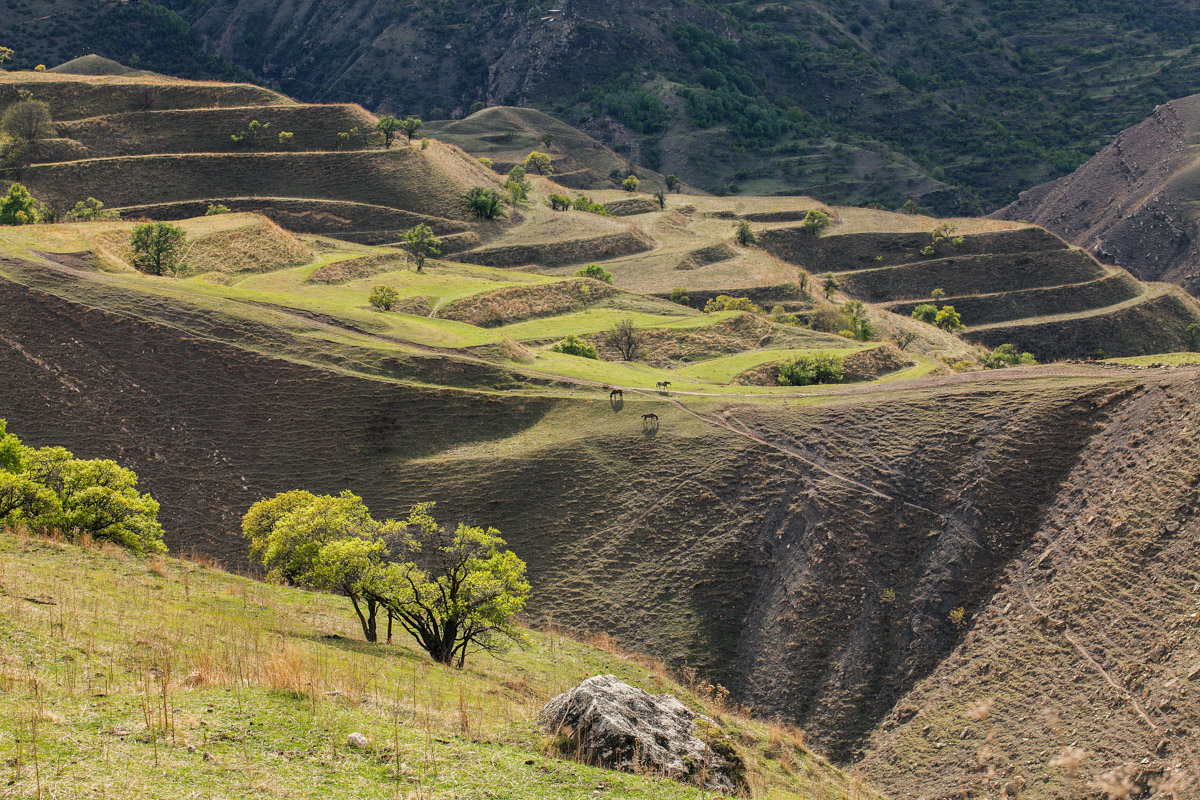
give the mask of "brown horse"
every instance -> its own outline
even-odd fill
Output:
[[[659,417],[653,413],[646,413],[642,415],[644,427],[649,424],[657,426],[659,421]]]
[[[619,398],[623,399],[623,390],[618,388],[614,389],[610,392],[610,400],[613,400],[615,398]]]
[[[664,391],[670,388],[671,382],[669,381],[660,381],[656,383],[656,388]]]

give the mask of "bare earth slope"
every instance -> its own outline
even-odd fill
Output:
[[[1148,414],[1146,398],[1178,383],[1170,374],[1097,368],[1049,368],[918,382],[890,388],[834,389],[800,403],[762,403],[739,398],[667,400],[631,392],[626,404],[611,404],[599,394],[549,393],[541,397],[415,388],[265,357],[5,282],[0,284],[0,369],[11,378],[0,385],[0,407],[33,445],[66,440],[82,455],[118,454],[162,501],[172,548],[198,548],[237,562],[242,546],[235,533],[240,512],[257,497],[299,484],[314,491],[356,490],[381,514],[399,514],[411,501],[435,499],[449,515],[486,515],[530,564],[537,609],[572,627],[607,631],[640,649],[699,668],[759,712],[802,722],[821,748],[848,762],[865,753],[871,774],[905,798],[916,781],[887,766],[891,744],[877,737],[903,697],[941,686],[937,712],[953,717],[957,704],[991,693],[988,674],[968,670],[955,688],[922,680],[969,657],[991,609],[1004,608],[1009,574],[1047,549],[1039,533],[1066,512],[1053,507],[1072,495],[1072,470],[1160,435],[1156,426],[1126,440],[1111,426],[1125,415]],[[1178,554],[1140,546],[1132,569],[1097,587],[1090,567],[1070,561],[1059,569],[1067,596],[1104,598],[1137,577],[1178,562]],[[1056,685],[1065,706],[1108,695],[1104,677],[1079,679],[1076,662],[1064,661],[1037,685]],[[1087,764],[1087,776],[1153,755],[1157,740],[1132,734],[1115,738]],[[1040,743],[1020,742],[1023,728],[1003,729],[1013,742],[1004,755],[1031,780],[1055,780]],[[979,780],[967,764],[931,756],[929,785],[955,787]],[[1085,480],[1089,492],[1151,494],[1110,469]],[[1151,647],[1149,635],[1124,622],[1135,642],[1092,654],[1101,665]],[[1074,625],[1101,639],[1104,626],[1084,615]],[[651,408],[661,417],[660,427],[646,431],[637,418]],[[1188,729],[1159,725],[1170,749]],[[1171,695],[1181,714],[1195,710],[1187,696]],[[1130,515],[1128,530],[1142,536],[1152,529]],[[1080,532],[1102,533],[1092,518]],[[1147,463],[1169,464],[1156,450]],[[1178,416],[1166,405],[1162,425]],[[950,613],[965,609],[962,626]]]
[[[1159,105],[1150,118],[1118,135],[1114,141],[1072,174],[1022,193],[1016,201],[993,215],[1001,219],[1023,220],[1044,226],[1074,244],[1085,248],[1106,263],[1116,263],[1143,280],[1163,280],[1182,284],[1195,295],[1200,289],[1200,229],[1197,225],[1197,179],[1200,175],[1200,94]]]

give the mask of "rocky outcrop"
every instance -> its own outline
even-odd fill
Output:
[[[730,748],[711,743],[712,735],[724,736],[707,718],[700,717],[707,731],[706,739],[697,738],[697,716],[672,695],[653,695],[624,683],[611,674],[589,678],[576,687],[555,697],[542,710],[538,720],[546,730],[559,738],[560,746],[584,762],[624,771],[657,773],[681,780],[695,781],[711,789],[730,791],[734,790],[737,756]]]

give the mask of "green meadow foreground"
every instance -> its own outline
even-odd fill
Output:
[[[672,692],[733,735],[746,762],[748,791],[758,797],[864,800],[878,796],[807,750],[798,731],[735,716],[712,687],[694,681],[690,690],[670,678],[661,663],[620,655],[603,635],[586,645],[563,634],[549,621],[530,633],[530,646],[498,657],[475,655],[462,671],[437,665],[400,636],[391,644],[367,645],[343,598],[274,586],[226,573],[202,559],[138,558],[113,545],[81,547],[9,530],[0,535],[0,756],[6,766],[0,797],[230,798],[261,794],[284,798],[701,798],[715,795],[674,781],[603,770],[565,759],[535,722],[545,701],[593,674],[611,674],[653,693]],[[366,734],[371,746],[363,751],[346,745],[352,732]]]

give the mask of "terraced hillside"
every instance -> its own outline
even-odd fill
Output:
[[[174,219],[202,214],[210,203],[263,213],[298,230],[369,242],[395,241],[401,231],[423,221],[443,235],[465,234],[476,228],[461,199],[471,186],[497,186],[497,176],[457,149],[432,140],[423,147],[396,146],[386,150],[376,142],[375,117],[354,105],[305,105],[256,86],[182,81],[147,73],[88,75],[57,72],[0,73],[0,108],[13,103],[25,92],[48,105],[60,137],[40,147],[40,159],[20,170],[19,179],[60,214],[90,195],[122,213]],[[236,144],[230,136],[247,131],[252,120],[270,126],[252,143]],[[279,140],[280,131],[293,134],[287,142]]]
[[[893,236],[855,232],[852,224],[817,238],[794,226],[777,226],[764,230],[760,237],[765,250],[815,273],[833,275],[847,294],[906,316],[919,304],[952,305],[962,316],[965,339],[993,347],[1009,343],[1044,360],[1096,355],[1121,356],[1189,349],[1194,341],[1186,327],[1200,321],[1200,308],[1175,286],[1139,282],[1122,269],[1101,264],[1084,250],[1069,248],[1059,238],[1039,228],[1022,227],[977,233],[966,227],[937,242],[930,233],[908,233]],[[932,295],[939,289],[945,296],[938,301]]]
[[[1027,798],[1060,798],[1068,778],[1054,747],[1086,747],[1076,777],[1082,786],[1128,764],[1143,784],[1181,768],[1200,775],[1189,739],[1200,696],[1179,692],[1199,655],[1190,637],[1195,598],[1183,576],[1196,535],[1190,455],[1197,366],[1154,369],[1119,362],[982,369],[988,352],[969,339],[1015,344],[1045,359],[1094,353],[1146,355],[1177,348],[1197,310],[1185,295],[1102,265],[1037,227],[994,220],[952,219],[953,236],[935,218],[820,205],[808,198],[679,196],[590,189],[591,210],[552,210],[549,195],[581,193],[533,176],[528,201],[505,207],[503,221],[428,215],[453,244],[418,271],[407,249],[374,243],[379,221],[448,208],[446,195],[414,189],[440,179],[455,192],[497,179],[460,150],[439,143],[387,150],[112,154],[28,168],[35,195],[68,200],[108,180],[127,215],[170,216],[185,230],[189,251],[180,277],[145,275],[130,266],[132,220],[6,226],[0,247],[0,415],[31,445],[65,444],[81,456],[116,455],[160,501],[169,545],[245,565],[239,520],[253,501],[280,490],[356,491],[379,517],[399,515],[415,500],[436,500],[445,515],[496,524],[530,568],[534,612],[575,630],[601,632],[731,691],[735,702],[803,726],[817,749],[863,769],[897,797],[996,796],[1020,776]],[[967,314],[965,339],[911,318],[909,307],[940,289]],[[844,381],[782,386],[786,361],[841,358]],[[821,236],[800,229],[808,211],[821,208],[834,222]],[[625,357],[610,330],[627,320],[640,346]],[[235,213],[196,217],[211,199],[233,194]],[[1060,728],[1036,729],[1034,702],[1059,714]],[[389,311],[368,300],[380,284],[395,290]],[[841,303],[855,296],[870,301],[855,320]],[[702,310],[723,294],[740,310]],[[115,107],[113,125],[130,126],[131,109]],[[270,193],[238,200],[256,180]],[[1113,714],[1130,724],[1106,735]],[[842,287],[824,299],[826,274]]]
[[[497,106],[482,109],[459,120],[432,121],[426,128],[427,133],[475,155],[490,158],[498,171],[506,173],[511,165],[522,163],[530,151],[545,151],[552,157],[555,181],[563,186],[581,190],[611,189],[630,174],[635,174],[645,184],[640,188],[645,192],[666,191],[664,176],[640,165],[636,147],[626,156],[620,155],[588,134],[536,109]]]

